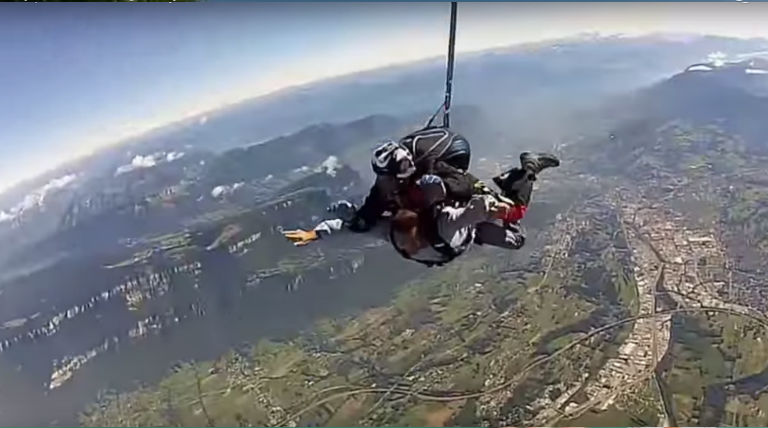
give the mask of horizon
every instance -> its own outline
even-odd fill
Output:
[[[369,26],[380,25],[381,18],[370,11],[402,17],[401,8],[416,8],[409,11],[418,18],[430,17],[429,28],[421,30],[416,34],[405,32],[384,43],[378,27],[367,28],[362,24],[346,23],[344,29],[355,28],[361,37],[357,44],[345,44],[343,29],[308,35],[335,41],[330,50],[341,54],[323,55],[301,44],[306,41],[279,27],[274,34],[287,40],[284,48],[296,50],[290,54],[278,45],[279,52],[267,51],[262,59],[285,60],[265,72],[260,79],[253,79],[249,72],[240,72],[241,81],[230,80],[217,76],[224,70],[229,72],[254,66],[260,71],[258,60],[246,59],[237,49],[253,48],[246,41],[228,37],[254,24],[243,17],[234,23],[224,20],[211,19],[211,15],[220,15],[222,10],[239,10],[237,6],[207,10],[214,13],[194,16],[221,32],[213,34],[223,43],[209,43],[206,49],[196,47],[196,38],[199,28],[193,28],[185,43],[179,43],[174,31],[163,33],[165,23],[156,24],[158,33],[139,37],[123,47],[129,53],[148,58],[144,77],[157,79],[154,89],[135,76],[133,59],[116,53],[112,63],[99,61],[113,54],[89,38],[91,28],[75,25],[67,28],[80,36],[79,42],[94,43],[71,52],[72,56],[58,53],[59,40],[52,40],[51,34],[33,34],[31,48],[15,49],[11,41],[10,57],[19,56],[21,70],[38,62],[54,62],[75,72],[73,88],[64,88],[70,81],[54,82],[63,78],[58,74],[42,74],[49,79],[37,79],[40,70],[31,70],[29,77],[0,72],[0,89],[8,82],[11,103],[0,102],[0,157],[11,160],[0,164],[0,194],[47,174],[64,165],[92,155],[105,147],[113,147],[155,131],[245,102],[249,102],[333,80],[388,68],[406,67],[419,62],[444,59],[447,40],[447,6],[441,3],[417,4],[353,4],[350,15],[362,14]],[[590,35],[601,37],[680,36],[709,36],[768,39],[768,30],[746,26],[728,27],[719,32],[664,31],[665,26],[657,24],[647,29],[641,18],[632,24],[612,22],[613,14],[635,8],[644,11],[641,5],[624,3],[567,5],[506,3],[501,5],[467,3],[460,6],[457,45],[459,56],[535,43],[544,43]],[[523,23],[534,27],[508,30],[510,19],[525,20],[525,13],[563,20],[568,11],[587,15],[591,8],[597,8],[587,21],[596,22],[595,27],[571,31],[574,24],[547,30],[537,29],[535,23]],[[223,63],[204,72],[209,80],[203,81],[191,78],[186,82],[156,77],[155,63],[176,67],[183,71],[206,67],[197,61],[201,54],[205,60],[213,59]],[[316,16],[325,16],[335,5],[326,5],[313,11],[317,15],[302,13],[290,15],[289,25],[325,23]],[[310,7],[304,4],[290,3],[280,7],[268,4],[259,10],[267,14],[284,14],[297,6]],[[151,37],[159,34],[176,43],[176,50],[159,47],[160,42]],[[744,4],[711,3],[710,10],[727,7],[746,11]],[[495,8],[514,10],[516,15],[491,16]],[[21,21],[0,32],[25,32]],[[99,76],[102,80],[79,81],[83,71]],[[685,4],[661,4],[671,10],[683,11]],[[111,78],[110,73],[130,75],[127,82]],[[19,123],[19,112],[27,114],[30,123]],[[47,92],[38,85],[54,83],[55,88]],[[48,112],[47,122],[40,123],[40,110]],[[179,50],[189,52],[177,55],[175,64],[168,60]],[[40,45],[41,56],[34,59],[36,43]],[[102,85],[105,92],[93,90],[94,82]],[[29,13],[29,8],[17,7],[17,14]],[[158,17],[152,12],[139,16],[144,19]],[[16,79],[23,84],[17,93],[13,84]],[[84,96],[94,102],[71,102]],[[334,59],[344,55],[353,59],[346,62]],[[18,147],[11,147],[1,141],[15,141]],[[233,51],[223,55],[218,52],[225,47]],[[136,16],[138,8],[122,15]],[[112,15],[109,19],[121,21],[123,16]],[[249,37],[258,39],[261,34],[251,32]],[[366,43],[378,44],[377,49],[370,49]],[[675,17],[668,15],[661,20],[674,21]],[[68,121],[74,111],[78,120]],[[39,152],[53,153],[41,158]],[[258,81],[244,86],[242,81]],[[580,16],[571,17],[578,24]],[[677,25],[679,30],[685,30],[685,25]],[[178,101],[170,101],[169,97],[178,97]],[[169,85],[179,86],[175,92]],[[189,15],[191,9],[182,9]],[[62,22],[47,23],[56,26]],[[620,28],[627,31],[611,31]],[[360,115],[377,113],[370,111]]]
[[[68,164],[74,163],[85,160],[92,156],[96,156],[100,151],[130,143],[131,141],[143,138],[154,132],[160,132],[167,128],[183,124],[188,121],[195,121],[202,117],[242,104],[284,95],[312,86],[344,79],[368,73],[383,71],[388,69],[405,68],[424,62],[428,62],[446,59],[444,55],[431,55],[431,56],[393,63],[377,67],[357,70],[305,82],[301,82],[277,88],[271,91],[234,100],[199,111],[192,112],[179,117],[132,132],[90,148],[88,152],[64,159],[49,168],[20,179],[5,186],[0,181],[0,196],[7,192],[52,173]],[[561,37],[516,43],[505,45],[466,51],[456,52],[456,59],[463,55],[473,55],[519,47],[534,43],[550,44],[559,42],[585,40],[591,37],[599,39],[617,38],[668,37],[723,37],[746,40],[751,39],[711,34],[679,33],[662,33],[628,34],[616,33],[608,34],[596,32],[581,32]],[[768,37],[753,37],[762,40],[768,42]],[[374,112],[366,112],[363,116],[378,113]],[[278,137],[276,135],[256,144]],[[305,124],[310,126],[315,122]]]

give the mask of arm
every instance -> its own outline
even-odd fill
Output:
[[[339,219],[333,219],[331,220],[326,220],[318,224],[313,230],[319,239],[329,235],[343,231],[345,229],[343,220]]]
[[[378,177],[365,199],[362,206],[356,211],[354,217],[347,223],[350,230],[357,232],[366,232],[372,228],[387,209],[391,198],[388,194],[389,188],[393,186],[383,178]]]
[[[470,174],[462,171],[442,161],[436,161],[433,168],[435,175],[439,176],[443,180],[447,193],[449,199],[461,202],[469,201],[473,197],[475,185],[479,180]]]
[[[334,236],[343,235],[345,231],[355,231],[350,228],[348,223],[339,218],[327,220],[321,222],[311,230],[303,230],[299,229],[295,230],[284,231],[283,235],[297,246],[304,246],[316,240],[326,238],[333,235]],[[368,231],[384,239],[388,239],[388,229],[385,222],[379,222],[368,229]]]

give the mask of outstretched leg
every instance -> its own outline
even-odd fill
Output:
[[[495,222],[484,222],[476,224],[476,233],[474,243],[484,245],[489,245],[512,250],[516,250],[522,248],[525,242],[525,237],[519,225],[511,223],[501,225]]]
[[[559,166],[560,162],[558,158],[552,154],[524,152],[520,155],[521,168],[515,167],[493,178],[494,183],[502,190],[502,194],[520,205],[527,207],[530,203],[533,187],[533,183],[539,173],[545,169]]]

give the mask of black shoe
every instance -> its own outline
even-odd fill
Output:
[[[504,196],[512,200],[516,203],[524,205],[528,205],[530,201],[530,197],[533,186],[534,174],[517,167],[514,167],[503,173],[492,178],[493,182],[498,186]]]
[[[524,152],[520,154],[521,168],[534,175],[533,179],[544,169],[557,167],[560,165],[560,161],[555,155],[547,153],[540,153]]]

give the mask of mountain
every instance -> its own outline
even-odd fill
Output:
[[[703,60],[711,53],[721,51],[733,55],[766,49],[768,42],[762,39],[744,40],[708,36],[674,37],[656,35],[639,37],[578,37],[527,44],[458,55],[455,67],[454,90],[455,104],[479,105],[496,120],[504,120],[507,129],[515,127],[518,134],[531,134],[551,127],[531,125],[530,120],[548,112],[565,112],[572,108],[591,104],[603,96],[629,91],[650,83],[694,62]],[[397,116],[435,109],[442,100],[445,68],[443,57],[340,77],[284,90],[269,96],[246,101],[189,121],[163,136],[164,143],[176,148],[187,144],[212,148],[223,148],[252,143],[287,132],[309,123],[349,121],[364,114],[377,113]]]
[[[309,126],[294,133],[261,143],[217,153],[199,150],[175,151],[124,150],[121,155],[90,169],[86,168],[53,180],[28,194],[18,203],[0,214],[0,237],[11,244],[0,250],[0,262],[13,254],[23,258],[28,250],[40,254],[58,253],[70,247],[77,248],[85,253],[111,247],[117,238],[132,234],[156,233],[205,215],[211,211],[244,209],[268,200],[288,188],[296,189],[310,184],[306,176],[320,170],[340,170],[341,175],[361,174],[364,181],[373,179],[369,164],[371,147],[385,138],[397,138],[419,127],[428,114],[401,117],[376,115],[340,124],[323,123]],[[476,107],[459,105],[453,109],[454,124],[461,127],[465,135],[475,141],[476,154],[488,153],[497,143],[487,117]],[[360,188],[350,186],[349,191],[363,192]]]
[[[729,381],[763,371],[764,353],[732,348],[736,342],[761,350],[753,323],[730,323],[706,313],[657,321],[624,319],[649,308],[695,307],[687,299],[649,287],[651,283],[670,288],[691,283],[679,266],[694,266],[707,299],[736,307],[764,308],[761,283],[743,281],[738,271],[731,291],[717,269],[725,259],[754,278],[760,278],[768,248],[765,197],[768,193],[758,119],[760,100],[759,63],[700,63],[711,51],[745,52],[764,47],[764,42],[711,38],[619,37],[557,41],[468,55],[457,71],[453,125],[472,141],[474,170],[489,174],[521,149],[557,142],[564,164],[539,178],[534,203],[525,221],[529,239],[521,252],[479,247],[447,269],[429,270],[403,260],[380,241],[364,235],[346,236],[298,250],[283,239],[281,229],[313,226],[333,199],[360,196],[370,184],[369,149],[376,140],[397,137],[421,124],[441,94],[441,60],[326,81],[245,103],[156,131],[17,188],[3,209],[14,220],[0,223],[4,245],[0,259],[0,373],[15,389],[0,390],[0,421],[9,424],[72,424],[77,413],[103,389],[121,391],[93,412],[93,424],[174,425],[177,416],[188,425],[208,424],[197,403],[204,403],[219,423],[276,425],[333,388],[393,388],[390,392],[313,408],[295,420],[297,425],[452,425],[547,426],[565,415],[576,419],[596,395],[608,415],[659,415],[653,391],[599,389],[594,382],[612,378],[621,386],[645,388],[648,377],[614,378],[603,372],[631,360],[648,369],[656,350],[671,359],[658,369],[690,426],[703,424],[686,405],[705,402],[705,386],[725,391]],[[253,345],[242,358],[230,353],[218,364],[185,365],[177,362],[211,360],[242,344],[287,337],[290,343]],[[664,260],[654,259],[645,238],[660,239]],[[724,347],[706,355],[706,367],[689,356],[704,347]],[[206,396],[196,396],[195,379],[202,377]],[[178,374],[151,386],[171,368]],[[572,426],[622,425],[579,421]],[[717,242],[717,249],[689,244]],[[620,330],[597,330],[610,323]],[[721,109],[717,100],[733,100]]]
[[[431,270],[404,286],[389,300],[352,315],[330,315],[309,330],[284,338],[261,341],[210,360],[179,365],[157,384],[99,400],[81,416],[84,424],[102,427],[120,419],[135,425],[157,425],[436,426],[527,426],[702,425],[764,425],[768,383],[765,274],[768,257],[768,176],[764,167],[768,154],[758,137],[768,133],[762,110],[751,110],[763,100],[755,62],[683,66],[670,77],[606,101],[607,105],[580,112],[581,126],[557,149],[563,161],[560,167],[540,174],[533,203],[523,222],[529,233],[522,252],[477,248],[443,268]],[[518,136],[495,129],[486,138],[470,137],[482,148],[508,154],[513,149],[500,143]],[[333,179],[327,169],[297,182],[302,187]],[[379,274],[388,283],[404,264]],[[323,253],[332,249],[323,242],[313,248]],[[734,100],[720,107],[717,100]]]
[[[627,165],[647,162],[645,155],[652,149],[665,150],[670,157],[661,156],[656,160],[661,164],[673,162],[681,155],[693,151],[707,151],[710,156],[719,156],[721,161],[739,153],[764,154],[768,152],[768,136],[764,119],[768,106],[768,60],[756,58],[742,61],[727,63],[714,62],[693,64],[672,76],[633,94],[615,98],[604,106],[591,112],[591,117],[584,118],[584,122],[603,123],[599,130],[589,135],[580,147],[578,156],[590,157],[594,166],[602,170],[607,168],[617,172],[627,172]],[[674,143],[668,140],[678,138],[680,133],[692,133],[694,129],[701,130],[690,137],[690,141]]]
[[[225,152],[207,165],[204,180],[211,183],[227,183],[266,177],[295,169],[306,168],[310,165],[318,164],[330,156],[336,156],[358,147],[372,147],[381,139],[398,135],[400,130],[404,128],[404,122],[393,117],[379,115],[357,120],[341,126],[324,123],[307,127],[294,134],[277,138],[263,143],[235,149]]]
[[[605,96],[623,93],[648,85],[690,64],[703,61],[712,53],[723,52],[732,57],[766,49],[768,42],[761,39],[741,39],[707,36],[685,36],[651,35],[638,37],[603,37],[587,36],[545,41],[458,55],[454,83],[454,105],[477,105],[500,130],[530,141],[547,141],[571,134],[579,126],[579,118],[572,118],[572,109],[598,105]],[[56,178],[86,170],[106,171],[125,161],[125,152],[149,153],[198,150],[219,152],[232,148],[252,145],[293,133],[311,124],[348,122],[373,113],[401,117],[434,111],[443,99],[444,58],[432,58],[427,60],[349,75],[282,90],[269,95],[245,101],[156,129],[101,150],[92,156],[71,162],[8,190],[0,194],[0,210],[7,210],[27,194]]]
[[[20,212],[17,220],[3,223],[14,240],[7,240],[0,272],[0,372],[25,391],[23,399],[0,392],[0,417],[4,422],[34,420],[44,424],[72,422],[84,399],[113,384],[127,387],[137,379],[157,377],[176,360],[189,357],[192,343],[207,343],[199,357],[210,357],[261,332],[300,327],[315,320],[320,307],[337,313],[380,299],[399,282],[383,283],[377,273],[390,270],[400,257],[367,237],[341,237],[321,251],[299,252],[280,235],[282,228],[311,227],[326,213],[325,209],[333,200],[362,195],[371,184],[346,163],[345,153],[359,148],[367,151],[372,142],[396,132],[403,121],[381,115],[344,124],[311,126],[299,132],[262,145],[216,154],[201,151],[132,153],[101,175],[83,170],[77,179],[59,180],[48,186],[35,207]],[[153,369],[130,363],[136,351],[154,360]],[[420,266],[406,266],[391,277],[406,280],[420,271]],[[353,278],[365,278],[382,292],[363,292]],[[345,290],[342,296],[322,302],[322,290]],[[27,399],[49,409],[32,417]],[[226,327],[227,332],[201,338],[202,332]],[[292,313],[302,302],[313,302],[305,313]],[[122,368],[105,378],[101,373],[105,366]],[[19,369],[6,370],[9,361],[19,361]],[[286,298],[284,292],[296,294],[297,304]],[[177,344],[156,344],[158,336]],[[302,292],[304,280],[313,285]]]
[[[716,63],[696,64],[689,67],[684,71],[640,93],[634,105],[628,109],[638,114],[661,121],[665,119],[676,118],[696,124],[714,124],[756,146],[768,147],[768,139],[764,131],[764,112],[768,111],[768,60],[758,58],[737,62],[720,64]]]

